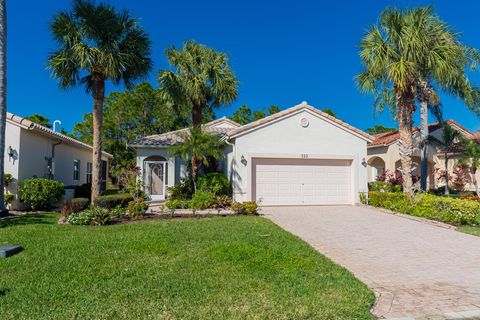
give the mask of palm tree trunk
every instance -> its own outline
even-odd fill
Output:
[[[203,109],[201,104],[197,102],[193,103],[192,112],[192,122],[193,126],[201,126],[203,118]],[[192,166],[192,178],[194,186],[194,191],[196,191],[196,183],[198,176],[199,168],[200,164],[199,161],[196,156],[192,154],[191,164]]]
[[[196,184],[198,176],[199,168],[199,162],[196,156],[197,155],[192,155],[191,161],[192,171],[192,177],[194,188],[195,193],[196,191]]]
[[[475,192],[478,198],[480,196],[479,191],[477,178],[476,177],[477,167],[473,166],[472,165],[472,169],[471,169],[473,174],[472,175],[472,181],[475,187]]]
[[[421,190],[426,192],[427,187],[428,165],[428,158],[427,160],[428,152],[428,110],[428,103],[425,97],[421,97],[420,102],[421,136]]]
[[[447,195],[449,195],[449,182],[448,165],[448,155],[446,151],[445,154],[445,190],[444,194]]]
[[[105,81],[101,79],[94,80],[93,95],[94,102],[93,121],[93,148],[92,189],[92,204],[94,199],[100,195],[101,191],[101,172],[102,150],[102,135],[103,113],[103,108],[105,89]]]
[[[3,215],[6,211],[4,200],[4,164],[5,142],[6,122],[7,96],[6,92],[7,88],[7,75],[6,71],[7,67],[6,60],[7,31],[6,16],[6,0],[0,0],[0,215]]]
[[[413,195],[412,166],[413,138],[412,133],[412,124],[413,120],[412,117],[414,109],[413,102],[413,94],[409,93],[405,93],[401,94],[397,93],[397,114],[400,137],[400,157],[402,169],[403,183],[403,190],[408,195]]]

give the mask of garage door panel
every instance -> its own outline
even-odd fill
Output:
[[[351,161],[347,160],[323,160],[301,159],[253,159],[253,175],[254,179],[253,192],[257,201],[261,200],[263,205],[310,205],[333,204],[350,204],[352,194],[351,171]]]

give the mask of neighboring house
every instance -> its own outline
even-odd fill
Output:
[[[375,140],[368,144],[368,182],[375,181],[384,171],[393,172],[401,168],[399,145],[399,131],[395,131],[373,135]],[[427,189],[437,188],[445,184],[442,182],[438,182],[435,178],[434,169],[445,169],[444,156],[443,148],[441,143],[443,140],[443,127],[438,123],[433,123],[429,125],[429,144],[427,157],[428,161],[428,166]],[[421,172],[420,149],[420,128],[416,126],[413,130],[413,144],[414,148],[413,153],[413,174],[419,177]],[[467,138],[471,139],[475,139],[476,135],[472,132],[453,120],[448,120],[447,123],[460,132]],[[451,172],[457,167],[461,154],[449,154],[449,166],[448,170]],[[473,184],[469,184],[465,187],[470,190],[474,190]],[[480,171],[476,178],[480,180]]]
[[[229,178],[232,185],[234,199],[241,202],[253,200],[260,201],[262,205],[312,205],[335,204],[354,204],[359,202],[359,192],[367,192],[367,143],[373,141],[372,136],[303,102],[296,106],[243,126],[225,118],[213,121],[204,125],[205,130],[218,133],[225,142],[225,156],[219,167]],[[185,163],[179,158],[170,156],[168,150],[170,146],[181,142],[180,134],[183,130],[145,137],[131,145],[137,150],[137,165],[141,169],[147,192],[152,200],[162,200],[166,198],[167,188],[181,182],[187,173]]]
[[[5,149],[5,173],[10,173],[15,180],[8,187],[6,191],[11,194],[18,194],[18,189],[23,180],[36,177],[52,179],[62,182],[66,186],[66,198],[74,196],[72,187],[91,182],[92,166],[92,147],[87,144],[13,114],[7,112],[7,119]],[[107,179],[108,160],[113,156],[104,152],[102,156],[102,179],[105,188]],[[22,209],[22,204],[17,200],[12,204],[11,209]]]

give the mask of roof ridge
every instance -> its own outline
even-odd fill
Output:
[[[74,143],[93,149],[93,146],[89,144],[61,133],[44,126],[25,118],[9,112],[7,112],[7,119],[14,122],[18,124],[26,127],[31,130],[32,129],[36,129],[57,137],[70,142]],[[107,155],[112,157],[114,156],[105,151],[101,152]]]

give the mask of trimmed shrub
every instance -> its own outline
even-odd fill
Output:
[[[191,180],[186,180],[181,183],[168,188],[169,198],[172,200],[184,200],[191,199],[192,196],[194,192],[193,184]]]
[[[389,182],[379,181],[369,182],[368,187],[369,191],[391,192],[401,192],[403,188],[402,187],[402,186],[397,184],[393,184]]]
[[[102,208],[111,209],[115,208],[119,206],[123,208],[126,208],[130,202],[134,200],[132,196],[132,195],[125,193],[121,194],[118,194],[101,196],[97,197],[94,201],[94,205],[99,207]]]
[[[223,209],[231,207],[233,201],[231,197],[226,195],[219,195],[221,196],[216,196],[214,202],[213,207],[217,209]]]
[[[32,210],[46,210],[51,209],[51,207],[59,202],[61,197],[64,193],[64,184],[60,182],[53,180],[41,178],[33,178],[31,179],[27,179],[23,181],[23,185],[20,189],[21,195],[21,200],[27,204]]]
[[[136,217],[144,215],[147,209],[148,209],[148,205],[145,201],[141,200],[135,200],[130,202],[129,202],[127,210],[128,214],[131,218],[136,218]]]
[[[197,191],[193,196],[190,202],[190,206],[192,209],[201,210],[209,208],[213,205],[215,200],[215,196],[213,193],[205,191]]]
[[[4,174],[4,185],[7,189],[8,187],[14,180],[13,176],[11,175],[13,174],[5,173]]]
[[[369,204],[373,206],[385,208],[394,211],[407,214],[458,225],[471,225],[480,224],[480,202],[473,200],[445,197],[437,196],[429,194],[421,195],[416,195],[410,198],[403,193],[369,192]]]
[[[91,199],[91,184],[81,184],[83,185],[75,186],[74,189],[74,197],[77,198],[86,198]]]
[[[230,186],[229,182],[227,178],[224,174],[216,172],[212,172],[214,173],[209,173],[199,177],[197,183],[197,192],[200,191],[209,192],[215,195],[228,195],[230,192]]]
[[[175,199],[173,200],[167,201],[165,204],[166,207],[170,209],[185,209],[190,208],[190,200]]]
[[[241,214],[252,215],[258,214],[258,204],[254,201],[247,201],[249,202],[245,202],[241,203],[237,202],[232,203],[231,209],[237,214]]]

